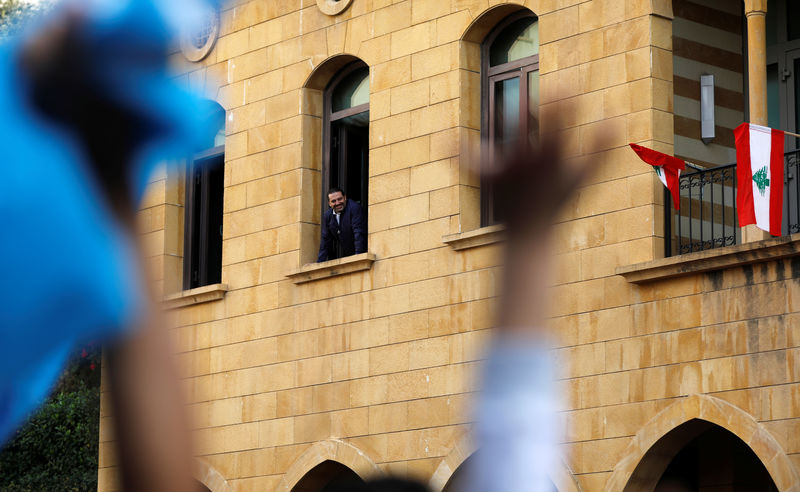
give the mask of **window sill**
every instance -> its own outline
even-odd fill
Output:
[[[616,273],[623,276],[628,282],[635,283],[647,282],[740,266],[790,257],[800,255],[800,233],[794,235],[768,239],[755,242],[696,252],[627,266],[617,267]]]
[[[214,284],[183,291],[178,293],[166,296],[162,302],[163,307],[168,310],[219,300],[223,298],[228,289],[227,284],[219,283],[221,284]]]
[[[505,236],[505,225],[493,225],[471,231],[443,236],[442,241],[450,246],[453,250],[462,250],[491,244],[503,241]]]
[[[288,273],[286,276],[292,280],[294,284],[299,284],[303,283],[365,270],[369,270],[376,259],[376,254],[367,252],[355,255],[319,263],[311,263],[304,265],[298,270]]]

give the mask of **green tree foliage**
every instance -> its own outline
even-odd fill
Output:
[[[23,0],[0,0],[0,38],[9,36],[17,33],[24,25],[37,16],[49,9],[51,5],[50,3],[33,4]]]
[[[13,492],[44,491],[94,491],[97,487],[100,389],[100,351],[98,347],[90,346],[80,350],[60,380],[52,396],[6,446],[0,454],[0,490]]]

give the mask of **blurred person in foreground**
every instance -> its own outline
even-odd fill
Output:
[[[165,327],[147,290],[144,265],[134,229],[135,212],[151,172],[161,162],[187,155],[206,132],[200,100],[179,88],[166,72],[167,51],[177,32],[198,26],[210,4],[197,0],[66,0],[42,21],[0,47],[0,173],[0,219],[5,226],[0,248],[0,266],[7,278],[0,288],[0,340],[6,351],[0,359],[0,443],[4,441],[44,399],[57,378],[72,347],[93,339],[106,341],[108,368],[122,485],[125,490],[172,491],[194,490],[191,474],[191,451],[176,370],[171,357]]]
[[[558,136],[550,134],[535,146],[525,142],[497,161],[496,167],[483,166],[481,173],[494,185],[498,210],[506,220],[502,289],[497,308],[496,331],[483,368],[483,380],[474,406],[475,420],[473,431],[478,449],[466,464],[464,475],[454,486],[457,492],[549,492],[555,489],[550,477],[559,461],[557,445],[561,430],[557,413],[560,408],[560,399],[555,390],[555,362],[551,357],[552,341],[545,328],[550,280],[552,228],[558,214],[590,172],[591,159],[587,157],[566,161],[560,157]],[[348,490],[370,492],[425,492],[425,486],[409,480],[390,479],[373,481]],[[551,121],[551,127],[558,127],[558,121]]]
[[[541,139],[541,144],[520,143],[512,152],[496,160],[497,166],[483,168],[482,172],[493,185],[497,199],[496,206],[506,225],[501,291],[496,311],[496,331],[483,368],[483,379],[474,409],[476,420],[473,431],[477,446],[474,457],[466,471],[465,489],[470,492],[541,492],[555,490],[549,476],[559,461],[557,445],[561,433],[557,414],[561,401],[555,391],[555,370],[550,337],[545,328],[548,309],[548,288],[550,284],[551,244],[553,240],[553,225],[560,211],[587,176],[591,162],[589,158],[574,159],[569,162],[562,160],[557,136],[552,133]],[[551,120],[549,127],[558,128],[558,122]]]

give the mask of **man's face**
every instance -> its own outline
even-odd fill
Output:
[[[328,195],[329,201],[329,206],[337,213],[341,213],[345,206],[346,201],[346,197],[340,192],[336,192]]]

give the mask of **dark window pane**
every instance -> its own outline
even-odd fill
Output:
[[[368,127],[369,123],[369,111],[365,111],[360,113],[359,113],[336,120],[336,121],[348,126],[363,127]]]
[[[363,67],[355,70],[337,84],[333,91],[332,98],[332,111],[335,112],[369,102],[369,67]]]
[[[209,168],[208,172],[209,188],[207,192],[208,211],[207,244],[205,251],[205,275],[201,275],[201,279],[204,285],[216,284],[221,282],[222,237],[224,175],[224,156],[220,155]]]
[[[187,198],[186,233],[184,251],[184,290],[221,282],[222,232],[224,177],[224,154],[220,153],[193,162],[187,184]]]
[[[800,4],[795,0],[787,0],[786,5],[787,13],[786,17],[788,41],[791,41],[796,39],[800,39],[800,19],[796,16],[800,15]]]
[[[331,122],[331,132],[330,181],[327,185],[326,190],[332,187],[340,187],[344,190],[348,198],[366,206],[368,175],[368,132],[369,112],[364,112]]]
[[[529,143],[534,144],[538,141],[539,129],[539,71],[528,72],[528,84],[527,91],[528,97],[527,106],[528,128],[527,127]]]
[[[490,55],[489,66],[495,66],[510,62],[534,55],[539,53],[538,21],[530,17],[526,17],[518,20],[509,25],[494,41],[490,48]]]
[[[779,88],[778,64],[772,64],[767,66],[767,91],[768,113],[768,125],[772,128],[780,128],[780,115]]]
[[[776,4],[774,0],[769,2],[766,17],[766,42],[767,46],[775,46],[778,42],[778,23],[780,16],[776,10]],[[744,22],[746,26],[746,19]]]
[[[797,75],[791,78],[794,79],[794,99],[795,125],[793,131],[796,132],[800,127],[800,79],[800,58],[796,58],[794,61],[794,74]],[[796,138],[792,138],[788,140],[794,144],[794,148],[800,148],[798,145],[800,139]],[[777,127],[780,128],[779,124]]]
[[[495,96],[494,143],[497,154],[502,154],[504,150],[509,148],[516,142],[519,135],[520,109],[520,100],[519,77],[509,78],[495,83]]]

